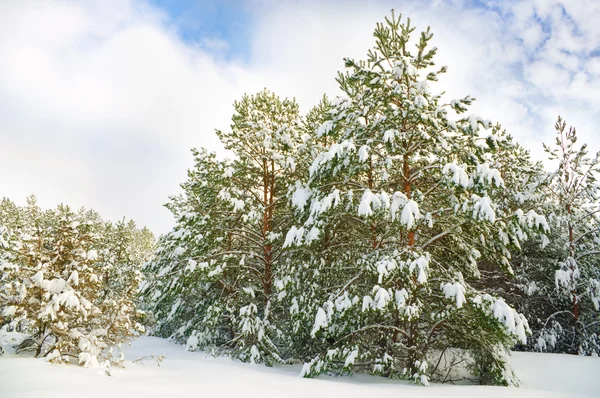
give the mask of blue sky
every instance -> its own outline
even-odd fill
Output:
[[[249,55],[248,40],[252,27],[251,3],[246,1],[224,0],[183,0],[179,1],[159,0],[152,0],[150,3],[167,13],[171,22],[176,28],[178,33],[183,40],[189,43],[196,43],[202,45],[203,39],[222,41],[228,43],[228,48],[221,53],[227,58],[234,58],[247,61]]]
[[[173,223],[170,213],[162,207],[169,195],[177,193],[192,161],[189,148],[202,146],[224,154],[214,130],[229,128],[233,100],[266,87],[283,97],[295,97],[304,113],[326,93],[333,98],[338,92],[334,78],[343,65],[344,56],[362,60],[373,42],[372,30],[393,8],[409,17],[420,30],[430,24],[439,50],[437,64],[449,66],[448,72],[433,89],[446,92],[447,99],[471,95],[477,98],[471,112],[500,123],[539,160],[545,159],[540,143],[552,141],[554,121],[559,114],[578,129],[581,142],[588,142],[592,150],[600,150],[600,23],[600,0],[524,0],[520,1],[432,0],[323,1],[275,0],[226,1],[109,0],[98,2],[80,2],[73,0],[48,0],[33,7],[26,1],[0,2],[0,194],[22,203],[27,195],[37,193],[41,206],[50,207],[62,202],[94,208],[109,219],[132,218],[158,232],[166,232]]]

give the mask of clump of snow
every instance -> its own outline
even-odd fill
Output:
[[[504,186],[504,182],[499,171],[499,170],[491,168],[488,163],[485,163],[477,165],[477,171],[478,179],[480,183],[486,183],[491,185],[493,183],[498,187]]]
[[[371,190],[366,189],[363,194],[358,210],[358,215],[366,217],[372,216],[374,214],[373,210],[377,209],[380,204],[379,198],[377,195],[373,194]]]
[[[354,365],[355,361],[358,356],[359,353],[358,348],[355,348],[354,350],[350,352],[350,353],[346,358],[344,365],[344,367],[348,367],[349,366]]]
[[[87,255],[87,259],[94,261],[98,259],[98,255],[97,251],[92,249],[93,250],[88,251]]]
[[[319,330],[325,327],[327,327],[328,323],[327,315],[324,310],[323,308],[319,308],[317,311],[313,328],[311,332],[311,336],[314,337]]]
[[[195,351],[198,347],[199,341],[198,337],[195,333],[191,333],[193,334],[189,336],[186,342],[185,348],[189,351]]]
[[[8,306],[4,308],[2,312],[2,316],[7,317],[9,317],[15,315],[17,308],[16,306]]]
[[[298,228],[294,226],[292,226],[288,232],[287,232],[283,247],[288,247],[294,244],[294,242],[297,246],[301,244],[304,234],[305,231],[303,227]]]
[[[413,273],[415,270],[418,272],[417,281],[422,284],[427,282],[429,266],[430,257],[428,253],[424,253],[424,254],[411,261],[409,265],[409,272]]]
[[[42,283],[42,287],[48,292],[52,294],[56,294],[60,293],[64,290],[66,286],[66,282],[64,279],[60,278],[55,278],[51,280],[44,280]]]
[[[545,232],[550,231],[550,228],[545,217],[535,212],[535,210],[529,210],[526,215],[520,208],[515,211],[515,215],[520,224],[524,227],[535,228],[541,229]]]
[[[453,283],[446,283],[441,286],[446,298],[454,298],[456,302],[456,307],[461,309],[466,301],[465,296],[465,289],[463,285],[457,281]]]
[[[311,176],[323,165],[331,161],[336,158],[339,158],[355,151],[355,146],[352,140],[346,140],[340,143],[335,143],[331,145],[330,149],[326,152],[320,153],[315,159],[309,169],[309,173]]]
[[[401,223],[405,225],[407,229],[411,229],[415,225],[416,221],[420,219],[421,217],[418,204],[414,200],[410,199],[412,200],[408,200],[404,206],[401,217]]]
[[[442,171],[444,175],[452,174],[450,180],[456,185],[463,186],[461,187],[467,188],[469,185],[469,178],[464,168],[452,162],[445,165]]]
[[[368,159],[369,153],[369,147],[366,145],[362,145],[358,152],[360,162],[364,162]]]
[[[390,300],[390,296],[389,292],[385,289],[380,287],[381,286],[376,285],[374,289],[375,293],[374,304],[375,308],[381,310],[385,308]]]
[[[390,129],[385,131],[383,137],[383,141],[386,142],[392,143],[394,140],[398,132],[397,131],[397,130]]]
[[[320,125],[316,132],[317,137],[320,137],[327,134],[333,129],[335,125],[332,121],[326,121]]]
[[[299,183],[297,183],[291,200],[293,205],[298,209],[302,210],[306,205],[311,196],[311,190],[307,187],[303,186]]]
[[[474,203],[473,208],[473,218],[481,220],[486,220],[490,222],[495,222],[496,217],[495,212],[493,208],[491,199],[487,196],[481,197],[473,193],[472,198]]]
[[[408,200],[406,196],[403,193],[399,192],[395,192],[392,197],[392,199],[390,205],[390,213],[392,221],[394,221],[397,213],[401,207],[405,206]]]
[[[527,341],[527,333],[531,333],[528,323],[525,317],[510,306],[501,298],[495,298],[487,294],[475,296],[472,300],[472,302],[487,311],[493,314],[499,321],[503,323],[509,332],[516,336],[521,343],[525,344]]]

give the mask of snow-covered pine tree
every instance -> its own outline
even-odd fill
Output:
[[[234,264],[226,262],[233,249],[233,236],[223,232],[233,228],[240,218],[236,211],[244,204],[221,194],[231,187],[232,163],[227,160],[218,160],[215,154],[202,149],[194,151],[194,167],[188,171],[188,180],[181,185],[183,193],[172,197],[167,206],[175,216],[176,222],[172,231],[160,238],[155,257],[144,269],[146,277],[143,290],[144,300],[156,320],[153,333],[157,335],[184,341],[189,338],[189,347],[223,347],[235,337],[235,314],[229,300],[236,295],[237,273],[229,270]]]
[[[12,329],[18,328],[21,320],[16,314],[16,308],[12,305],[19,301],[22,294],[24,294],[23,287],[19,282],[17,276],[20,270],[18,265],[14,261],[15,257],[14,254],[18,249],[19,243],[15,232],[17,228],[19,219],[19,209],[15,204],[6,198],[3,198],[0,202],[0,310],[0,330],[8,327]]]
[[[245,361],[269,363],[282,360],[276,342],[282,338],[271,313],[278,310],[275,282],[280,265],[287,260],[282,251],[282,235],[293,222],[293,215],[287,201],[286,195],[296,168],[296,150],[301,142],[297,126],[299,122],[298,106],[294,101],[280,99],[270,92],[265,90],[235,102],[231,130],[217,133],[225,147],[235,155],[235,160],[217,161],[213,155],[203,151],[195,153],[196,166],[188,173],[189,179],[183,186],[184,195],[173,198],[170,206],[177,218],[177,227],[161,240],[156,263],[149,266],[149,272],[157,272],[158,277],[145,289],[147,296],[153,297],[157,313],[159,332],[163,335],[174,333],[188,337],[187,346],[191,349],[198,347],[226,348],[227,352]]]
[[[142,277],[141,269],[143,264],[148,261],[154,247],[153,243],[154,237],[147,229],[139,230],[131,219],[128,223],[123,219],[114,224],[109,222],[105,223],[101,232],[102,239],[97,262],[93,265],[97,271],[102,283],[102,289],[99,296],[99,308],[102,313],[102,322],[109,326],[104,326],[105,334],[102,338],[111,351],[111,363],[122,365],[123,356],[120,350],[120,343],[129,340],[137,334],[144,332],[144,328],[140,322],[144,314],[135,307]],[[102,324],[97,325],[102,328]]]
[[[242,344],[238,344],[241,358],[257,362],[280,360],[278,351],[271,340],[275,338],[276,323],[270,313],[278,311],[274,283],[281,263],[287,261],[283,254],[283,235],[293,223],[293,213],[288,205],[286,195],[296,169],[296,151],[301,141],[298,126],[300,122],[299,109],[295,100],[281,99],[266,89],[252,96],[245,96],[234,104],[231,131],[216,131],[225,147],[235,155],[233,180],[235,188],[228,193],[245,203],[245,216],[237,231],[228,231],[239,239],[242,254],[237,256],[250,270],[257,270],[259,275],[253,275],[255,271],[248,273],[248,280],[241,288],[249,294],[239,312]]]
[[[392,377],[401,377],[427,384],[444,352],[452,348],[461,350],[471,359],[474,371],[484,383],[511,384],[516,382],[507,362],[508,349],[516,340],[525,341],[528,330],[527,321],[503,300],[476,290],[466,279],[478,276],[478,263],[483,261],[506,269],[510,268],[509,249],[526,235],[522,231],[546,228],[545,218],[535,213],[507,212],[492,201],[495,192],[504,189],[504,181],[499,171],[493,168],[495,137],[482,135],[492,124],[474,115],[453,119],[448,110],[463,114],[474,98],[467,97],[445,104],[429,88],[447,68],[434,69],[435,48],[427,48],[432,35],[429,29],[421,33],[414,52],[409,46],[414,27],[393,15],[375,28],[376,47],[369,52],[368,62],[345,60],[350,72],[337,76],[344,95],[336,100],[327,120],[318,129],[317,136],[330,136],[334,144],[318,155],[310,167],[309,187],[298,186],[291,197],[304,216],[302,225],[290,229],[286,236],[285,246],[314,246],[313,260],[306,264],[304,273],[318,275],[322,283],[310,285],[310,280],[303,281],[306,291],[297,293],[298,308],[289,309],[312,316],[311,334],[324,350],[303,367],[303,376],[311,376],[331,370],[344,372],[359,369]]]
[[[43,300],[39,303],[41,307],[34,309],[39,320],[43,336],[42,342],[38,347],[39,353],[55,362],[66,362],[75,356],[83,366],[98,366],[101,352],[106,346],[101,339],[105,333],[104,329],[89,328],[90,320],[101,316],[99,294],[103,286],[94,264],[98,257],[97,237],[93,223],[88,223],[83,220],[67,206],[60,205],[56,210],[55,219],[55,230],[48,247],[48,260],[30,279],[34,287],[43,291]]]
[[[551,210],[546,204],[547,174],[544,170],[541,162],[534,162],[531,158],[530,153],[498,126],[494,126],[493,133],[494,141],[490,141],[490,146],[495,152],[491,166],[499,170],[504,181],[504,189],[493,192],[491,197],[493,202],[506,213],[514,213],[520,209],[525,216],[532,210],[545,214],[550,214]],[[469,282],[481,290],[503,298],[508,303],[526,316],[532,329],[531,323],[540,303],[540,297],[535,298],[527,296],[524,291],[527,280],[533,275],[527,275],[530,270],[525,264],[524,258],[533,252],[542,253],[546,251],[549,239],[545,232],[529,236],[523,236],[524,240],[523,247],[516,240],[507,257],[510,261],[510,267],[500,269],[494,264],[479,262],[478,266],[481,278],[470,278]]]
[[[287,356],[290,360],[304,362],[313,358],[316,353],[320,352],[323,348],[311,335],[315,313],[320,304],[320,286],[325,286],[325,281],[320,278],[325,275],[320,273],[307,265],[320,258],[320,250],[317,246],[320,242],[314,242],[310,251],[303,246],[294,245],[286,247],[289,261],[284,262],[275,284],[279,293],[278,297],[286,311],[279,316],[281,326],[292,335],[289,341],[289,351]],[[296,181],[289,188],[288,199],[292,208],[303,208],[310,196],[310,190],[307,184],[310,178],[309,167],[320,153],[328,149],[334,142],[334,138],[327,135],[316,136],[316,133],[321,125],[328,120],[332,105],[327,97],[323,96],[320,102],[305,115],[299,127],[302,143],[298,148],[297,157],[299,166],[296,171]]]
[[[535,277],[526,285],[534,297],[543,296],[547,306],[532,315],[540,319],[540,328],[536,330],[536,345],[537,349],[587,355],[593,354],[600,355],[600,152],[591,158],[588,154],[587,144],[577,147],[577,134],[575,128],[567,128],[566,122],[559,117],[555,125],[556,138],[554,147],[544,146],[551,160],[558,162],[558,168],[549,178],[548,200],[554,212],[550,218],[552,229],[550,244],[541,252],[533,253],[527,258],[530,275]]]
[[[18,351],[29,350],[54,362],[78,361],[83,366],[107,366],[111,363],[121,363],[121,355],[115,355],[112,348],[126,341],[142,327],[133,321],[137,313],[133,301],[137,293],[130,281],[123,279],[113,297],[105,297],[104,263],[100,258],[100,252],[112,259],[110,246],[103,250],[103,243],[115,239],[105,237],[110,230],[96,212],[82,210],[76,213],[66,206],[60,205],[54,210],[43,211],[38,207],[34,197],[30,197],[26,206],[22,208],[7,206],[8,201],[3,201],[1,213],[4,219],[6,208],[13,208],[17,214],[5,218],[11,227],[9,235],[3,234],[4,257],[9,259],[1,266],[11,272],[4,273],[0,283],[0,299],[4,307],[1,321],[4,329],[21,331],[29,336],[17,347]],[[134,266],[130,264],[119,264],[123,269]]]
[[[44,340],[45,323],[39,319],[30,320],[32,313],[36,317],[40,312],[41,304],[44,299],[44,290],[34,285],[30,278],[44,269],[45,265],[50,259],[47,252],[48,245],[51,239],[52,215],[51,211],[42,211],[37,204],[37,199],[33,195],[27,198],[26,206],[22,208],[15,207],[11,217],[6,213],[2,214],[6,222],[11,223],[12,245],[7,249],[12,263],[11,272],[4,276],[2,283],[3,296],[7,299],[4,311],[4,327],[10,330],[28,331],[29,337],[20,344],[17,350],[34,350],[38,356],[42,353],[42,344]],[[8,199],[4,199],[3,205],[12,204]]]

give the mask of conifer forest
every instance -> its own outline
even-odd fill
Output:
[[[201,358],[228,357],[227,361],[249,363],[308,378],[373,376],[424,386],[442,383],[518,386],[523,383],[510,358],[535,352],[536,358],[578,358],[598,370],[600,350],[600,154],[589,150],[566,115],[556,115],[555,124],[539,127],[554,132],[553,140],[538,145],[547,161],[533,160],[530,152],[497,121],[470,113],[476,98],[464,92],[444,92],[439,83],[452,78],[452,67],[437,64],[438,48],[431,44],[436,28],[417,29],[410,18],[393,10],[373,27],[372,46],[361,59],[345,58],[343,70],[335,77],[340,95],[324,95],[317,105],[303,112],[294,98],[283,98],[267,88],[241,96],[234,104],[229,127],[215,131],[227,157],[203,147],[191,148],[192,165],[178,192],[164,192],[164,201],[173,218],[172,230],[159,235],[129,219],[110,220],[89,208],[40,207],[37,197],[1,199],[0,212],[0,362],[29,356],[59,366],[101,369],[107,377],[127,368],[126,347],[135,339],[165,338],[177,349],[203,353]],[[145,360],[158,365],[170,359],[153,352]]]

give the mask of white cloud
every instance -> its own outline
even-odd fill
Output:
[[[177,36],[175,22],[142,1],[83,3],[56,1],[33,5],[26,2],[0,2],[0,193],[21,201],[28,193],[36,193],[45,207],[61,202],[95,208],[108,218],[130,217],[162,233],[172,224],[169,212],[161,207],[170,194],[176,193],[192,160],[188,149],[198,145],[220,150],[213,128],[228,129],[233,100],[266,86],[283,96],[295,96],[304,111],[316,103],[323,93],[336,94],[335,76],[343,66],[342,57],[363,58],[373,43],[372,29],[397,3],[387,2],[353,2],[333,3],[303,2],[257,3],[249,45],[250,59],[244,64],[226,60],[220,55],[232,46],[216,37],[199,38],[198,43],[185,43]],[[472,111],[499,122],[534,152],[534,156],[542,159],[541,141],[551,141],[555,117],[560,113],[568,122],[577,126],[582,138],[598,150],[596,120],[600,120],[599,75],[600,25],[594,23],[600,15],[599,4],[582,1],[546,1],[498,2],[494,9],[468,8],[468,2],[404,2],[401,10],[421,29],[431,24],[439,50],[438,64],[448,64],[449,72],[435,89],[446,90],[450,98],[470,94],[479,98]]]
[[[30,193],[37,193],[43,206],[52,206],[62,201],[77,206],[93,207],[109,218],[130,217],[159,231],[165,231],[172,221],[169,212],[161,206],[184,179],[191,159],[189,149],[194,146],[206,146],[212,149],[221,148],[212,129],[227,128],[233,102],[245,91],[254,89],[252,77],[237,65],[220,62],[202,50],[182,43],[167,23],[164,15],[142,4],[117,2],[103,6],[101,15],[97,9],[73,3],[47,3],[47,7],[33,7],[29,4],[2,2],[0,6],[0,90],[0,194],[21,201]]]

